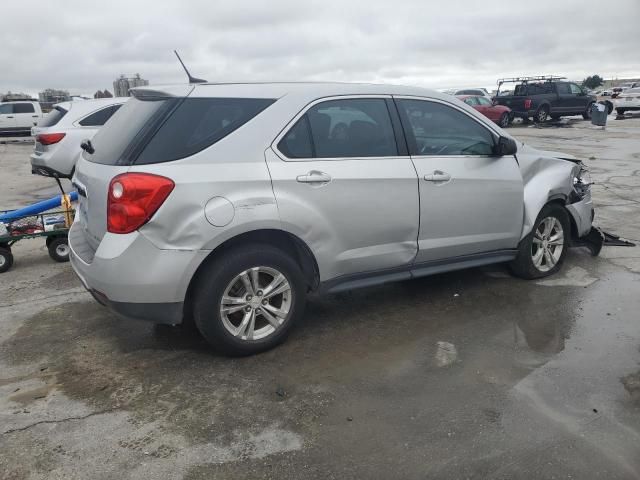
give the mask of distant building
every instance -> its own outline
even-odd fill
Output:
[[[30,95],[22,93],[13,93],[9,91],[5,94],[0,94],[0,101],[7,102],[11,101],[30,100],[34,100]]]
[[[136,73],[134,76],[128,77],[123,74],[119,78],[115,80],[113,84],[114,88],[114,93],[116,97],[126,97],[130,96],[129,90],[134,87],[145,86],[149,85],[149,81],[144,79],[140,77],[140,74]]]
[[[106,89],[103,91],[98,90],[94,95],[95,100],[96,99],[101,98],[113,98],[113,94]]]
[[[47,89],[39,93],[39,102],[46,104],[53,104],[68,101],[70,100],[70,96],[68,91],[62,90],[51,89]]]

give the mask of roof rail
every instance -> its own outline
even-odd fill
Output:
[[[543,75],[541,76],[530,76],[507,78],[498,79],[497,83],[499,86],[505,83],[516,83],[520,82],[525,83],[532,81],[547,81],[562,80],[568,77],[549,75]]]

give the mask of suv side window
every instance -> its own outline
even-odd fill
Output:
[[[470,155],[492,155],[495,143],[494,135],[485,127],[467,115],[449,106],[436,102],[420,100],[399,99],[399,104],[401,117],[408,137],[410,154],[418,156],[432,155],[437,156]]]
[[[35,109],[33,104],[29,103],[16,103],[18,104],[14,104],[14,113],[18,114],[23,113],[35,113]]]
[[[570,90],[569,84],[565,83],[557,83],[557,90],[558,94],[570,94],[571,92],[571,88]]]
[[[289,131],[278,144],[278,149],[289,158],[342,158],[399,156],[390,116],[385,99],[356,99],[330,100],[315,105],[308,110]]]
[[[13,112],[13,104],[0,104],[0,114],[12,114]]]
[[[82,126],[101,126],[105,124],[111,117],[120,107],[122,105],[112,105],[91,114],[80,121],[79,124]]]
[[[581,94],[582,94],[582,89],[578,86],[576,84],[570,83],[569,85],[571,93],[576,95]]]
[[[307,111],[315,154],[315,158],[375,157],[392,156],[399,156],[390,116],[385,99],[345,99],[343,100],[332,100],[316,104]]]

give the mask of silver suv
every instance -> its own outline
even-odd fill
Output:
[[[418,88],[362,84],[275,83],[269,84],[207,84],[140,89],[88,143],[73,178],[80,197],[77,217],[69,235],[73,268],[96,300],[124,316],[175,325],[190,317],[213,347],[233,355],[252,354],[280,343],[302,315],[308,292],[333,292],[499,262],[509,262],[514,273],[525,278],[543,277],[559,270],[571,241],[590,233],[593,211],[588,179],[580,161],[556,153],[538,151],[516,142],[500,128],[454,97]]]

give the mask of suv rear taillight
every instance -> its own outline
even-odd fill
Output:
[[[127,173],[116,176],[112,179],[109,186],[107,208],[107,229],[109,233],[124,234],[133,232],[148,222],[172,191],[175,185],[171,179],[156,175],[144,173]]]
[[[526,109],[530,109],[532,104],[532,100],[530,99],[526,99],[524,102],[524,108]]]
[[[40,134],[36,136],[36,141],[44,145],[50,145],[55,144],[61,141],[65,137],[66,133],[49,133],[45,134]]]

